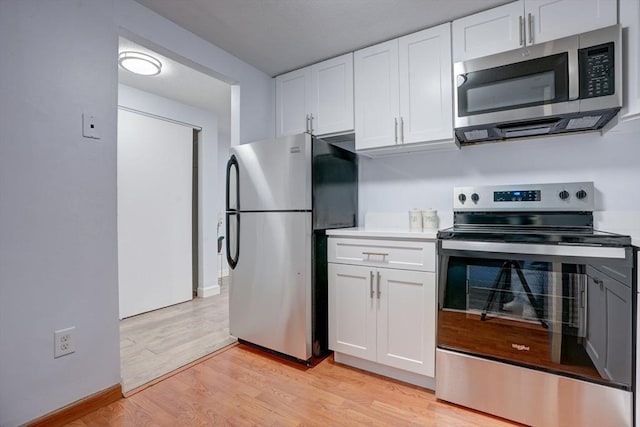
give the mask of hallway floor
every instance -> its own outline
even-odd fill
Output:
[[[228,278],[224,278],[221,285],[221,294],[206,298],[197,298],[183,303],[124,319],[120,323],[120,343],[122,388],[124,393],[128,392],[236,341],[229,333],[228,291],[229,287]]]

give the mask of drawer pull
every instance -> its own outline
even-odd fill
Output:
[[[371,256],[380,256],[384,258],[389,256],[389,253],[373,252],[364,252],[363,250],[362,254],[367,256],[365,257],[369,258]]]
[[[380,272],[377,272],[377,297],[379,300],[381,295],[380,284],[380,279],[381,277]]]
[[[374,297],[373,282],[373,278],[374,276],[373,271],[370,271],[370,298],[372,298]]]

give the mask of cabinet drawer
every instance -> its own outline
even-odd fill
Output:
[[[403,269],[435,272],[436,256],[435,242],[431,241],[405,240],[357,239],[349,238],[328,238],[328,262],[336,263],[386,267]]]

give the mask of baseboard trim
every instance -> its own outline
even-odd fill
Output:
[[[334,361],[346,365],[386,377],[435,391],[435,379],[427,376],[403,370],[373,362],[339,352],[334,352]]]
[[[220,294],[221,290],[220,286],[216,283],[216,284],[203,287],[198,287],[197,290],[197,296],[200,298],[204,298]]]
[[[123,398],[121,385],[118,384],[88,396],[30,422],[25,425],[29,427],[52,427],[63,426],[86,415]]]

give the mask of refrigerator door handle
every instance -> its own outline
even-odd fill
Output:
[[[239,187],[240,189],[239,176],[239,167],[237,159],[235,155],[231,155],[231,156],[227,163],[226,174],[226,211],[240,211]],[[235,170],[235,179],[236,189],[235,193],[236,199],[234,208],[230,208],[230,186],[231,170],[233,167]]]
[[[235,269],[238,262],[240,249],[240,214],[236,212],[234,213],[226,212],[226,233],[227,237],[226,242],[226,256],[228,264],[231,269]],[[236,252],[232,257],[231,248],[230,223],[230,219],[233,217],[236,218],[236,231],[235,236],[233,236],[235,242],[236,248]]]
[[[240,249],[240,216],[239,212],[240,208],[240,199],[239,166],[237,159],[233,154],[227,163],[226,176],[226,233],[226,255],[227,261],[231,269],[235,268],[238,262]],[[235,171],[235,208],[230,208],[230,189],[231,173],[232,167]],[[235,254],[231,255],[231,244],[232,237],[230,234],[230,220],[233,216],[236,220],[235,235],[233,237],[235,242],[236,248]]]

